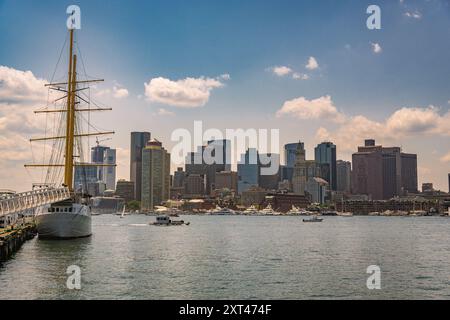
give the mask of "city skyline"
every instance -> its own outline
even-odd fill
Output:
[[[117,150],[117,178],[129,179],[129,135],[131,131],[149,131],[170,150],[176,142],[170,141],[170,135],[177,127],[192,130],[194,120],[202,120],[207,128],[280,128],[280,154],[283,158],[282,144],[304,141],[308,160],[313,158],[313,147],[324,141],[332,141],[337,147],[337,159],[351,160],[351,155],[365,139],[373,138],[384,146],[399,146],[418,155],[419,184],[432,181],[437,189],[446,190],[450,165],[449,61],[445,58],[450,46],[447,40],[450,32],[448,1],[429,1],[378,1],[383,13],[382,31],[369,31],[365,26],[367,2],[335,4],[329,1],[294,4],[249,2],[243,5],[212,3],[196,1],[188,5],[178,1],[179,11],[171,12],[167,4],[158,1],[127,6],[125,14],[120,2],[112,1],[105,6],[85,1],[75,1],[82,9],[82,28],[78,33],[79,44],[90,75],[103,74],[108,81],[92,90],[94,98],[115,109],[110,114],[92,116],[103,121],[103,127],[114,129],[117,133],[108,145]],[[0,1],[0,42],[10,48],[0,52],[0,165],[1,187],[26,191],[39,175],[27,172],[22,165],[33,157],[27,140],[40,131],[42,122],[35,122],[33,111],[46,103],[47,94],[43,84],[49,81],[63,43],[52,41],[64,38],[66,17],[62,14],[70,3],[65,1],[44,3]],[[167,96],[162,88],[174,90],[175,94]],[[322,29],[314,27],[320,18]]]

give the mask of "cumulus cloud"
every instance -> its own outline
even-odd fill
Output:
[[[316,59],[317,58],[315,58],[311,56],[310,58],[309,56],[308,62],[305,67],[309,70],[314,70],[320,67],[319,66],[319,65]]]
[[[277,76],[282,77],[288,75],[294,71],[290,68],[286,66],[276,66],[269,69]]]
[[[342,114],[342,121],[336,130],[332,132],[322,127],[317,130],[316,135],[316,140],[331,140],[340,145],[340,149],[344,151],[353,151],[356,145],[367,138],[374,138],[385,142],[389,142],[404,138],[425,135],[431,135],[450,136],[450,111],[444,114],[440,113],[438,108],[431,106],[422,108],[419,107],[405,108],[398,109],[383,121],[375,121],[361,115],[349,117]]]
[[[280,117],[284,115],[291,115],[299,119],[305,120],[310,119],[327,119],[336,122],[340,122],[343,120],[343,116],[337,109],[334,105],[332,100],[330,96],[324,96],[316,99],[309,100],[304,97],[300,97],[292,100],[286,101],[283,105],[280,110],[277,111],[276,116]]]
[[[110,96],[116,99],[121,99],[125,98],[129,96],[129,91],[125,88],[119,85],[114,85],[112,89],[109,89],[109,88],[101,90],[96,93],[97,96],[102,97],[106,97]]]
[[[378,43],[371,43],[373,53],[378,54],[380,54],[382,52],[382,48],[380,44]]]
[[[45,80],[35,77],[31,71],[22,71],[4,66],[0,66],[0,103],[12,103],[16,102],[25,103],[33,103],[45,101],[47,97],[47,89],[43,86],[47,83]]]
[[[204,106],[209,101],[210,95],[212,90],[223,87],[224,83],[220,81],[230,77],[227,75],[223,75],[217,78],[208,78],[204,77],[196,78],[188,78],[174,81],[166,78],[160,77],[151,79],[148,83],[145,83],[145,95],[148,101],[185,108],[192,108]]]
[[[0,174],[2,187],[7,188],[14,188],[25,181],[29,181],[30,178],[21,164],[32,161],[32,153],[30,148],[29,139],[32,135],[41,134],[45,128],[45,117],[38,117],[34,115],[33,110],[41,109],[47,104],[48,90],[44,85],[48,82],[37,77],[31,72],[18,70],[4,66],[0,66],[0,148],[1,152],[0,161]],[[43,146],[38,145],[34,148],[35,154],[42,154]],[[59,94],[54,96],[55,98],[60,96]]]

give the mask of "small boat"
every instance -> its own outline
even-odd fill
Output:
[[[293,205],[292,206],[291,210],[287,212],[287,215],[301,215],[299,216],[309,215],[312,213],[306,210],[301,209]]]
[[[207,214],[212,215],[234,215],[236,214],[235,211],[228,208],[222,208],[218,206],[216,208],[208,211]]]
[[[324,220],[321,218],[319,218],[316,216],[311,217],[313,218],[303,219],[303,222],[321,222]]]
[[[257,209],[253,204],[252,206],[251,206],[242,212],[245,215],[257,215],[259,213]]]
[[[262,209],[259,213],[262,215],[279,215],[279,213],[274,211],[270,203],[266,208]]]
[[[161,215],[156,217],[156,222],[152,222],[148,223],[151,225],[158,226],[173,226],[190,225],[190,222],[185,222],[182,220],[177,221],[173,220],[171,220],[169,216],[165,215]]]
[[[353,215],[353,213],[351,212],[338,212],[337,215],[343,217],[352,217]]]

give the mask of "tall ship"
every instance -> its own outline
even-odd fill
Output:
[[[86,174],[91,169],[97,170],[99,166],[109,166],[100,164],[90,164],[84,161],[84,150],[86,145],[82,138],[96,137],[100,135],[113,134],[115,132],[101,132],[90,123],[90,111],[103,111],[112,109],[99,107],[90,97],[90,84],[104,81],[97,79],[89,79],[84,70],[84,63],[81,56],[81,64],[83,68],[85,79],[80,79],[77,69],[78,57],[81,52],[75,37],[75,29],[69,29],[61,55],[55,69],[55,73],[63,56],[64,49],[68,47],[68,74],[62,78],[62,82],[53,82],[45,85],[49,90],[49,101],[43,109],[34,112],[38,114],[42,113],[49,117],[54,116],[53,122],[46,119],[46,123],[52,123],[51,129],[46,128],[45,133],[51,132],[52,136],[30,139],[31,143],[38,142],[49,143],[43,149],[44,164],[34,164],[26,165],[27,168],[42,168],[44,181],[33,186],[33,188],[40,188],[65,187],[70,191],[70,198],[63,201],[50,204],[36,208],[35,217],[39,239],[71,239],[92,236],[90,197],[87,190],[88,189],[74,185],[74,172],[77,168],[77,175]],[[46,157],[46,149],[50,149],[48,156]],[[50,101],[51,96],[57,96],[54,100]]]

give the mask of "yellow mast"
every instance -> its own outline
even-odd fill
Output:
[[[69,65],[68,80],[67,104],[66,135],[65,140],[66,138],[65,150],[66,148],[65,157],[65,165],[64,184],[68,187],[70,191],[73,191],[73,152],[74,148],[75,108],[75,94],[74,94],[76,82],[76,55],[73,55],[73,39],[74,31],[72,28],[70,32]]]

